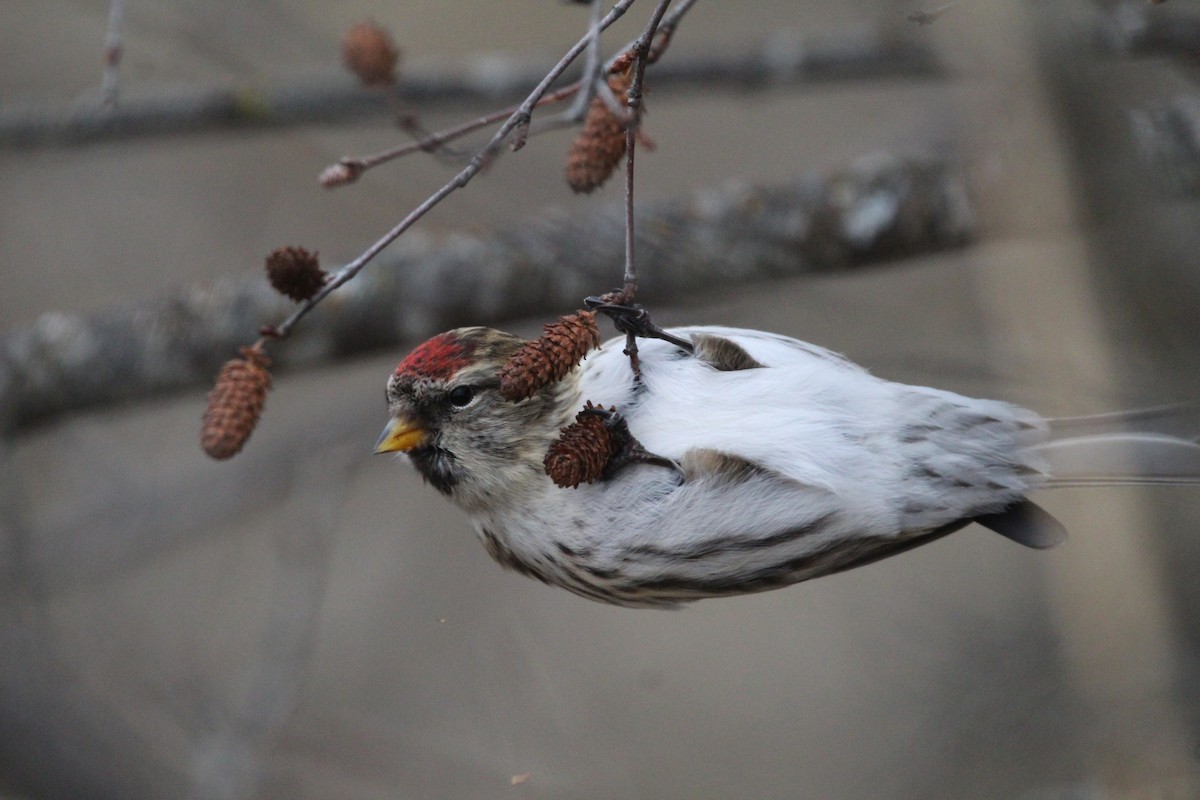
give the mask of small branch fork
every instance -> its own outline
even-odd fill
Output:
[[[596,91],[613,118],[606,120],[600,107],[599,126],[618,146],[604,165],[605,179],[619,158],[622,128],[625,160],[625,251],[623,283],[620,290],[584,300],[593,311],[603,311],[626,336],[626,351],[635,382],[642,380],[637,343],[638,337],[657,337],[692,352],[692,343],[672,335],[651,322],[645,309],[634,302],[638,286],[635,251],[634,187],[636,150],[640,132],[644,78],[647,65],[665,51],[677,23],[696,0],[681,0],[672,16],[666,15],[672,0],[658,0],[642,35],[608,64],[600,65],[600,33],[621,16],[636,0],[619,0],[602,19],[599,0],[591,0],[588,33],[565,54],[521,104],[365,159],[345,159],[321,173],[321,184],[331,187],[354,181],[365,169],[412,152],[438,150],[449,140],[502,119],[501,125],[458,174],[416,207],[358,257],[329,276],[321,271],[314,256],[301,248],[281,248],[268,257],[267,270],[272,287],[302,304],[278,326],[262,326],[259,340],[223,367],[208,402],[201,433],[202,447],[213,458],[228,458],[240,451],[259,420],[270,381],[267,340],[284,338],[317,304],[355,276],[371,260],[453,191],[463,188],[509,141],[512,151],[522,148],[530,135],[533,109],[575,95],[577,100],[565,113],[540,122],[539,131],[577,122],[593,105]],[[547,472],[558,485],[577,486],[581,479],[608,478],[628,463],[647,463],[682,471],[678,463],[645,450],[616,410],[591,409],[591,403],[548,452],[544,464]],[[539,380],[533,388],[563,377],[589,349],[599,344],[593,313],[585,312],[550,326],[528,354],[517,353],[504,367],[501,394],[514,400],[527,395],[530,374]],[[587,53],[584,76],[578,83],[550,92],[550,87],[583,51]],[[616,99],[605,74],[620,72],[627,92],[624,105]],[[603,416],[601,430],[583,421],[596,413]],[[390,84],[394,84],[395,50],[389,58]],[[502,389],[506,376],[512,377],[512,397]],[[367,81],[365,66],[354,70]],[[595,126],[580,135],[594,136]],[[558,358],[566,347],[567,358]]]
[[[329,174],[340,167],[349,171],[349,176],[333,185],[352,182],[367,170],[396,159],[418,152],[433,152],[450,142],[490,125],[507,119],[519,110],[520,106],[510,106],[448,129],[429,134],[421,138],[372,155],[359,157],[344,157],[322,174]],[[535,107],[556,103],[579,92],[582,83],[577,81],[547,94],[538,100]]]
[[[605,63],[597,61],[599,68],[585,67],[585,77],[541,96],[534,104],[535,108],[554,104],[571,97],[577,98],[570,108],[561,114],[530,123],[529,136],[573,125],[581,120],[594,93],[609,97],[614,114],[628,115],[628,110],[618,105],[602,75],[623,71],[631,63],[637,42],[632,42],[616,56]],[[330,187],[343,185],[355,181],[367,170],[417,152],[434,152],[446,144],[497,122],[504,121],[520,110],[521,105],[514,105],[485,115],[457,126],[433,133],[413,141],[371,155],[343,157],[321,174],[340,177],[326,181],[323,176],[321,182]],[[697,0],[686,0],[664,17],[657,28],[657,41],[651,45],[645,64],[653,64],[664,54],[681,19]],[[598,31],[603,29],[604,19],[594,25]]]
[[[635,0],[618,0],[605,16],[593,22],[586,35],[573,45],[520,105],[513,109],[494,113],[447,131],[440,132],[379,155],[363,159],[343,159],[340,165],[355,177],[365,169],[412,152],[430,150],[448,141],[502,119],[503,123],[486,143],[460,172],[411,211],[393,227],[356,258],[331,274],[322,288],[277,326],[263,326],[262,336],[277,339],[289,336],[296,324],[331,293],[356,276],[366,264],[451,193],[466,186],[496,155],[511,135],[511,149],[519,149],[527,139],[533,110],[541,105],[561,100],[578,92],[589,82],[588,78],[553,92],[549,88],[577,58],[594,44],[599,32],[608,28],[632,6]],[[669,0],[660,0],[649,27],[631,48],[639,54],[640,71],[644,72],[656,29],[665,26],[672,31],[694,0],[680,4],[680,12],[663,19]],[[665,45],[661,38],[657,50],[660,55]],[[599,73],[590,82],[599,81]],[[623,57],[619,55],[610,68]]]

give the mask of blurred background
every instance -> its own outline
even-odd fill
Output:
[[[1023,799],[1200,798],[1200,493],[1184,488],[1065,490],[1037,498],[1073,532],[1065,547],[1031,552],[977,528],[864,569],[757,596],[701,602],[678,613],[607,608],[506,572],[490,561],[466,522],[403,461],[369,455],[385,417],[382,384],[407,347],[437,330],[419,308],[401,309],[411,341],[281,364],[263,422],[240,457],[216,464],[197,447],[204,385],[11,423],[0,453],[0,793],[11,798],[675,798],[1018,798]],[[702,62],[713,55],[801,53],[824,47],[845,57],[829,73],[728,83],[710,75],[651,89],[646,129],[658,149],[638,154],[639,201],[665,203],[734,185],[765,186],[904,158],[936,159],[957,175],[970,208],[968,241],[872,263],[829,264],[707,291],[703,281],[655,282],[654,263],[644,263],[644,296],[661,322],[742,325],[774,330],[837,349],[885,377],[1018,402],[1054,416],[1200,399],[1200,179],[1200,4],[1052,0],[810,0],[700,4],[688,14],[662,66]],[[58,330],[69,320],[161,306],[186,293],[256,278],[273,247],[301,243],[331,265],[350,260],[462,166],[457,155],[413,156],[330,193],[314,177],[342,155],[370,152],[404,140],[377,96],[273,124],[208,123],[134,135],[53,135],[55,120],[85,118],[97,104],[109,3],[98,0],[0,3],[0,324],[10,366],[31,333]],[[194,91],[279,92],[340,85],[339,41],[346,28],[369,17],[392,30],[411,74],[501,79],[513,63],[546,70],[583,31],[587,9],[546,0],[447,3],[126,1],[118,105]],[[443,245],[590,215],[621,200],[619,180],[589,197],[570,196],[560,174],[571,131],[555,132],[500,160],[420,223],[412,238],[433,254]],[[473,118],[512,99],[435,97],[408,105],[431,130]],[[644,0],[604,39],[609,51],[636,34],[651,9]],[[529,334],[570,304],[504,324]],[[921,64],[876,58],[898,43]]]

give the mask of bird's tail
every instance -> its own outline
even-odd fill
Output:
[[[1091,416],[1049,419],[1049,439],[1030,447],[1048,466],[1047,488],[1111,485],[1200,485],[1200,405],[1181,404]]]

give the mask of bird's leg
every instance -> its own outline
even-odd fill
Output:
[[[694,352],[694,347],[691,341],[672,335],[651,321],[649,314],[644,307],[636,303],[624,303],[625,297],[623,292],[618,291],[599,296],[585,297],[585,303],[589,309],[601,312],[609,316],[617,330],[627,335],[627,343],[624,353],[629,356],[635,376],[640,378],[640,364],[638,358],[636,341],[637,337],[662,339],[690,353]]]
[[[674,460],[648,451],[631,432],[624,417],[616,411],[597,406],[584,409],[582,413],[601,416],[613,442],[613,454],[607,462],[601,477],[605,480],[611,479],[620,469],[629,464],[642,463],[657,465],[671,469],[683,475],[683,468]]]

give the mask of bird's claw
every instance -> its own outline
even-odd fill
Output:
[[[648,311],[638,303],[623,303],[624,295],[620,292],[612,292],[601,296],[592,296],[585,298],[585,303],[589,309],[603,313],[609,316],[617,330],[631,337],[662,339],[690,353],[694,351],[693,342],[673,335],[651,321]]]
[[[682,477],[684,473],[682,466],[672,459],[648,451],[631,432],[624,417],[617,411],[596,406],[584,409],[582,413],[601,416],[614,442],[614,452],[606,464],[601,478],[608,481],[621,469],[627,465],[639,463],[651,464],[668,468],[675,471]]]

